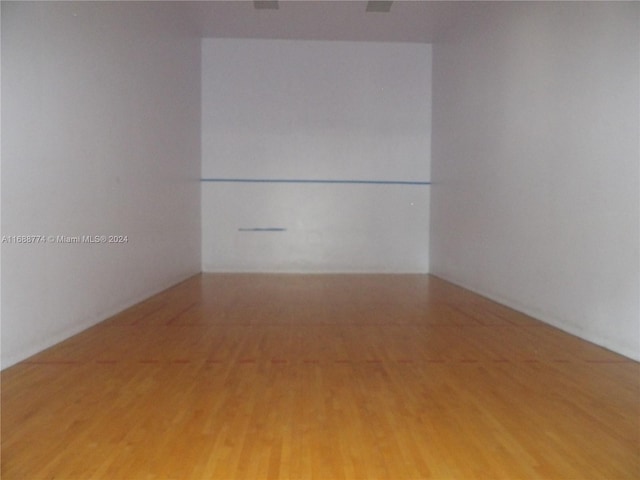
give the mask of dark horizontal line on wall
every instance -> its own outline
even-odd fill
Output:
[[[342,180],[320,179],[251,179],[229,178],[201,178],[201,182],[222,183],[282,183],[305,184],[359,184],[382,185],[418,185],[422,186],[427,185],[431,185],[431,182],[425,181],[406,181],[384,180]]]
[[[278,227],[254,227],[250,228],[239,228],[238,231],[243,232],[283,232],[287,230],[286,228]]]

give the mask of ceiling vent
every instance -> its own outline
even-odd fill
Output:
[[[255,9],[262,10],[275,10],[279,9],[279,5],[277,0],[272,0],[274,1],[255,1],[253,2],[254,6]]]
[[[391,6],[393,2],[391,1],[367,1],[366,12],[370,12],[387,13],[390,11]]]

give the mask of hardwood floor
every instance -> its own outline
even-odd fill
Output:
[[[2,479],[322,479],[640,479],[640,364],[578,339],[433,277],[414,275],[201,275],[190,279],[42,353],[2,372]]]

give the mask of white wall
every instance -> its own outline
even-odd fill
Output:
[[[151,294],[200,271],[199,169],[200,165],[200,40],[187,35],[188,27],[175,6],[152,3],[104,2],[2,2],[2,208],[2,235],[127,235],[128,244],[2,243],[2,367],[6,367],[93,324]]]
[[[636,359],[640,359],[639,164],[639,5],[635,3],[506,3],[474,5],[449,34],[434,46],[433,177],[431,216],[431,272],[505,303],[575,334]]]
[[[391,181],[429,181],[430,166],[430,46],[423,44],[346,42],[204,39],[202,46],[202,174],[204,178],[358,180]],[[417,185],[307,184],[262,183],[258,184],[204,183],[202,188],[203,264],[204,271],[286,271],[309,272],[397,271],[426,272],[428,268],[428,231],[429,187]],[[240,228],[284,228],[281,232],[242,232]]]

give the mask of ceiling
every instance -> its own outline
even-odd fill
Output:
[[[292,1],[280,0],[278,9],[255,9],[252,1],[213,1],[189,2],[201,37],[320,40],[399,42],[413,42],[432,43],[452,22],[461,9],[463,2],[435,1],[394,1],[388,13],[366,12],[367,1]]]

